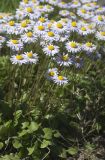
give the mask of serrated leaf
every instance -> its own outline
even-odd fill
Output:
[[[76,155],[78,152],[78,148],[76,147],[71,147],[66,151],[71,155]]]
[[[43,141],[40,148],[45,148],[49,146],[50,144],[51,146],[51,141],[45,140],[43,140]]]
[[[53,134],[53,130],[49,128],[44,128],[43,130],[44,134],[44,138],[47,139],[52,139]]]
[[[28,152],[28,155],[32,155],[32,154],[34,151],[35,147],[33,146],[34,147],[27,148]]]
[[[3,147],[4,145],[1,141],[0,144],[0,151]]]
[[[12,143],[14,148],[18,149],[18,148],[22,147],[22,145],[18,140],[14,140]]]

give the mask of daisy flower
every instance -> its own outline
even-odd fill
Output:
[[[49,0],[48,3],[55,6],[58,4],[58,0]]]
[[[105,12],[105,7],[100,7],[96,9],[95,12],[97,14],[104,14]]]
[[[85,0],[81,0],[82,3],[91,3],[93,1],[93,2],[97,2],[97,0]]]
[[[27,59],[25,59],[23,55],[16,54],[18,55],[13,55],[10,59],[13,65],[14,64],[20,64],[18,65],[26,64],[27,63]]]
[[[68,51],[69,52],[76,53],[81,51],[81,45],[78,43],[74,41],[70,41],[66,43],[66,48]]]
[[[81,3],[77,0],[75,0],[71,2],[71,6],[70,7],[74,9],[75,8],[77,8],[81,6]]]
[[[67,29],[66,25],[60,22],[55,22],[52,26],[52,30],[54,30],[54,32],[59,33],[59,34],[64,33]]]
[[[27,58],[27,62],[36,64],[38,61],[38,55],[37,54],[32,52],[32,51],[28,52],[24,52],[24,55],[23,55],[26,60]]]
[[[59,37],[60,38],[58,34],[53,32],[54,31],[49,31],[51,32],[46,32],[43,36],[44,40],[49,41],[47,42],[59,41]]]
[[[59,52],[59,47],[52,44],[50,44],[46,46],[43,48],[44,55],[45,54],[49,56],[53,56]]]
[[[98,40],[100,40],[105,41],[105,31],[99,31],[101,32],[97,32],[96,35],[95,35]]]
[[[92,11],[98,8],[99,6],[93,3],[87,3],[82,6],[82,7],[87,10],[90,11]]]
[[[0,42],[1,44],[5,42],[6,40],[6,38],[2,36],[0,36]]]
[[[95,30],[94,28],[90,28],[90,27],[86,25],[84,26],[79,27],[78,33],[81,35],[87,35],[92,34],[96,31]]]
[[[23,21],[18,25],[17,29],[20,34],[25,33],[23,32],[27,32],[32,29],[32,25],[28,24],[27,21]]]
[[[58,69],[56,68],[52,68],[48,69],[48,70],[46,74],[47,79],[52,80],[53,80],[53,79],[57,74],[58,76]]]
[[[71,32],[77,32],[78,30],[78,23],[75,21],[71,21],[69,25],[68,23],[68,26]]]
[[[77,14],[81,17],[85,19],[89,19],[93,17],[94,16],[92,12],[86,11],[88,10],[81,8],[83,9],[78,9]]]
[[[44,17],[40,17],[38,20],[37,24],[40,25],[46,25],[48,23],[48,19],[47,19]]]
[[[91,20],[98,25],[105,25],[105,16],[103,15],[97,15]]]
[[[39,36],[44,35],[47,30],[47,29],[44,25],[40,25],[36,24],[34,27],[34,34],[38,35]]]
[[[17,29],[18,25],[18,24],[14,22],[16,21],[9,21],[6,25],[6,30],[7,34],[13,34],[18,35],[19,33]]]
[[[67,10],[61,10],[60,12],[59,10],[59,15],[63,16],[64,17],[69,16],[70,12]]]
[[[52,12],[53,12],[54,8],[55,7],[51,7],[53,6],[46,4],[48,5],[43,6],[45,7],[45,12],[49,12],[47,13]]]
[[[67,3],[62,1],[63,2],[59,2],[58,5],[58,7],[63,8],[68,8],[68,4]]]
[[[23,49],[23,44],[21,40],[11,39],[7,42],[7,46],[11,48],[11,49],[15,51],[19,51]]]
[[[29,32],[25,33],[25,34],[21,36],[21,41],[22,39],[23,43],[28,43],[28,44],[36,42],[37,38],[32,32]]]
[[[63,53],[63,55],[59,54],[56,58],[56,62],[61,66],[69,66],[73,64],[73,59],[68,56],[70,55]]]
[[[85,51],[90,53],[95,51],[96,50],[96,46],[92,43],[90,42],[86,42],[88,43],[83,44],[82,49]]]
[[[53,80],[56,84],[61,85],[67,84],[68,83],[68,79],[65,77],[61,75],[58,75],[54,76]]]

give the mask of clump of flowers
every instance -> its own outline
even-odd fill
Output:
[[[70,82],[70,78],[69,74],[72,69],[78,70],[83,69],[85,65],[88,60],[94,60],[95,57],[99,58],[100,56],[96,54],[100,51],[101,46],[100,44],[104,43],[105,39],[105,31],[104,27],[105,23],[105,7],[99,5],[96,0],[72,0],[71,2],[67,2],[56,0],[26,0],[28,1],[21,0],[19,7],[16,11],[15,15],[4,17],[0,17],[0,30],[2,34],[6,34],[9,37],[7,38],[0,36],[0,48],[2,48],[5,43],[10,49],[12,54],[10,58],[12,64],[23,65],[28,65],[36,64],[41,65],[40,60],[41,56],[44,56],[46,59],[45,63],[47,63],[47,67],[45,75],[46,79],[59,85],[63,85]],[[54,17],[51,16],[53,13]],[[68,68],[70,71],[67,72]]]

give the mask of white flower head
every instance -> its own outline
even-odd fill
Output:
[[[97,31],[95,36],[97,36],[95,37],[99,40],[105,41],[105,31]]]
[[[21,39],[23,42],[24,43],[29,43],[27,44],[33,43],[37,41],[37,36],[33,35],[35,34],[31,32],[28,32],[23,35],[21,35]]]
[[[68,83],[68,80],[65,76],[59,75],[55,76],[54,76],[53,80],[56,84],[62,86],[60,85],[64,85]]]
[[[55,60],[56,60],[57,63],[61,66],[67,66],[67,67],[73,64],[73,58],[71,57],[67,54],[63,53],[63,55],[59,54],[58,55]]]
[[[27,59],[23,57],[25,56],[21,55],[17,54],[18,55],[13,55],[10,59],[13,65],[14,64],[20,64],[18,65],[26,64],[27,63]]]
[[[19,51],[23,49],[23,42],[20,40],[12,39],[7,42],[7,46],[11,48],[11,49],[15,51]]]
[[[38,55],[37,54],[32,52],[32,51],[28,52],[24,52],[24,53],[23,57],[28,60],[27,61],[27,62],[36,64],[38,61]]]
[[[45,54],[48,56],[53,56],[58,53],[59,53],[59,47],[52,44],[50,44],[46,46],[43,48],[44,55]]]
[[[82,49],[85,51],[90,53],[96,51],[96,45],[92,44],[94,43],[88,42],[84,44],[83,43]]]
[[[66,43],[66,48],[68,51],[69,52],[76,53],[81,51],[81,45],[78,43],[74,41],[70,41]]]

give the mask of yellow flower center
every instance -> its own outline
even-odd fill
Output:
[[[104,36],[105,36],[105,32],[101,32],[101,35]]]
[[[92,43],[88,42],[86,44],[87,47],[92,47]]]
[[[62,6],[63,5],[67,4],[65,2],[61,2]]]
[[[30,20],[28,19],[27,19],[24,21],[28,24],[30,24]]]
[[[41,31],[45,30],[45,27],[43,26],[38,26],[38,30],[42,30]]]
[[[50,71],[49,74],[50,76],[54,76],[56,74],[52,71]]]
[[[88,7],[92,6],[88,3],[88,4],[85,5]]]
[[[97,9],[101,11],[103,9],[101,7]]]
[[[44,17],[40,17],[42,18],[39,18],[39,21],[43,23],[46,21]]]
[[[23,56],[21,55],[16,55],[16,59],[19,60],[23,60]]]
[[[27,28],[27,24],[25,20],[24,22],[21,23],[21,27],[25,28],[26,26]]]
[[[85,11],[87,10],[83,9],[80,11],[85,14],[87,12]]]
[[[72,4],[76,4],[75,5],[79,3],[76,1]]]
[[[39,9],[43,9],[43,6],[41,5],[40,4]]]
[[[72,27],[76,27],[77,25],[77,23],[75,21],[71,23]]]
[[[48,36],[50,37],[54,37],[54,33],[52,32],[48,32]]]
[[[53,23],[49,23],[48,26],[49,30],[51,28],[52,24]]]
[[[58,76],[58,80],[62,80],[61,81],[65,78],[62,76]]]
[[[29,0],[24,0],[24,4],[25,2],[27,5],[28,1]]]
[[[54,46],[53,45],[49,45],[48,48],[48,49],[52,51],[53,49],[54,51]]]
[[[0,19],[3,19],[3,16],[0,15]]]
[[[65,61],[67,61],[69,59],[68,55],[64,55],[63,57],[62,55],[62,59]]]
[[[48,10],[49,9],[52,7],[49,5],[46,6]]]
[[[63,28],[63,25],[61,23],[57,23],[57,28],[61,28],[59,29]]]
[[[13,44],[18,44],[18,40],[11,40]]]
[[[28,7],[27,10],[27,12],[32,13],[33,11],[31,7]]]
[[[98,16],[98,20],[101,21],[103,21],[103,17],[102,16]]]
[[[33,57],[33,53],[32,52],[28,52],[27,55],[30,59],[31,58]]]
[[[70,12],[70,15],[72,16],[76,15],[72,12]]]
[[[27,35],[28,37],[32,37],[33,35],[33,33],[32,32],[28,32]]]
[[[78,45],[74,42],[70,42],[70,46],[73,48],[76,48],[77,46]]]
[[[86,27],[82,27],[81,29],[82,31],[86,31],[87,30]]]
[[[15,22],[14,21],[10,21],[9,24],[10,26],[14,26]]]
[[[93,29],[93,25],[88,25],[89,30],[90,29]]]

